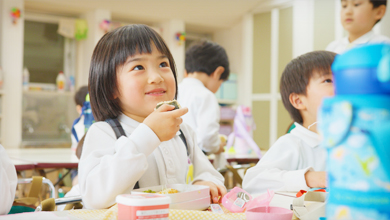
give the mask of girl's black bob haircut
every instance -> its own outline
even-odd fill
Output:
[[[152,45],[154,44],[158,51],[168,57],[170,66],[175,78],[176,90],[175,99],[177,96],[177,86],[176,67],[171,53],[161,36],[153,29],[145,25],[135,24],[137,25],[128,25],[114,30],[105,34],[98,42],[93,52],[91,62],[89,74],[89,89],[91,108],[96,121],[104,121],[110,118],[117,118],[122,112],[119,104],[119,100],[114,98],[114,94],[119,94],[117,83],[117,71],[125,62],[128,58],[137,54],[152,53]]]

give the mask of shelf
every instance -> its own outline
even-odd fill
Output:
[[[74,92],[66,91],[61,92],[57,91],[40,90],[29,90],[27,91],[23,91],[23,94],[36,95],[46,95],[51,96],[49,95],[56,96],[62,95],[65,96],[73,96],[74,94]]]

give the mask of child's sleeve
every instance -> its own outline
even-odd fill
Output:
[[[255,167],[248,169],[243,181],[243,189],[252,194],[265,192],[269,189],[277,191],[298,191],[302,189],[308,189],[305,178],[305,173],[313,168],[307,167],[303,169],[298,168],[301,162],[301,158],[299,144],[297,141],[281,137],[270,149],[258,163]]]
[[[187,140],[191,140],[187,143],[189,143],[190,153],[191,153],[190,157],[194,167],[194,178],[193,182],[198,181],[196,180],[210,181],[218,185],[224,185],[224,178],[213,166],[207,157],[197,145],[196,139],[196,135],[188,125],[187,129],[188,129],[185,135]]]
[[[195,131],[197,135],[197,143],[201,149],[208,153],[213,153],[218,151],[220,146],[219,131],[220,127],[219,123],[220,117],[220,109],[218,103],[218,101],[215,96],[216,95],[209,93],[201,99],[197,99],[198,103],[198,109],[196,117],[197,123],[197,130]]]
[[[13,202],[15,198],[15,194],[17,183],[17,177],[15,167],[10,159],[7,155],[5,149],[0,144],[0,199],[0,215],[3,215],[8,214],[12,206]]]
[[[147,157],[160,145],[160,140],[152,130],[146,124],[140,124],[132,133],[129,137],[122,136],[117,140],[111,126],[104,122],[97,122],[90,127],[85,138],[83,149],[79,165],[79,180],[80,190],[84,205],[88,208],[99,209],[108,207],[114,204],[117,195],[126,193],[130,193],[136,183],[148,168]]]

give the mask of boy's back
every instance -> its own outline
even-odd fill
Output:
[[[186,115],[182,116],[184,122],[188,124],[196,133],[198,141],[198,145],[204,152],[214,152],[218,150],[220,142],[218,135],[219,131],[220,110],[216,96],[202,84],[202,82],[197,79],[191,78],[185,78],[179,85],[179,91],[178,100],[181,105],[185,107],[188,107],[189,111]]]
[[[188,75],[178,87],[178,102],[184,107],[188,107],[189,112],[183,116],[183,121],[188,124],[196,132],[198,145],[204,152],[217,154],[223,152],[223,148],[225,143],[221,143],[219,136],[219,128],[220,110],[219,105],[214,93],[216,93],[223,81],[227,79],[230,74],[228,57],[225,50],[218,44],[208,41],[200,41],[193,44],[186,50],[185,68]]]

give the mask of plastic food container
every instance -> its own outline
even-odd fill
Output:
[[[210,205],[210,190],[208,186],[197,185],[177,184],[168,184],[165,188],[170,188],[178,190],[180,192],[173,194],[163,194],[171,198],[170,208],[173,209],[197,210],[203,210],[207,209]],[[158,192],[162,190],[163,187],[160,184],[159,186],[155,186],[142,188],[134,190],[130,193],[133,195],[145,194],[154,195],[159,195],[161,194],[147,193],[143,192],[149,190]]]
[[[126,220],[147,219],[152,220],[150,219],[169,220],[169,205],[171,200],[168,196],[152,194],[146,195],[142,194],[136,195],[125,194],[123,195],[119,195],[115,198],[118,205],[118,220]]]

